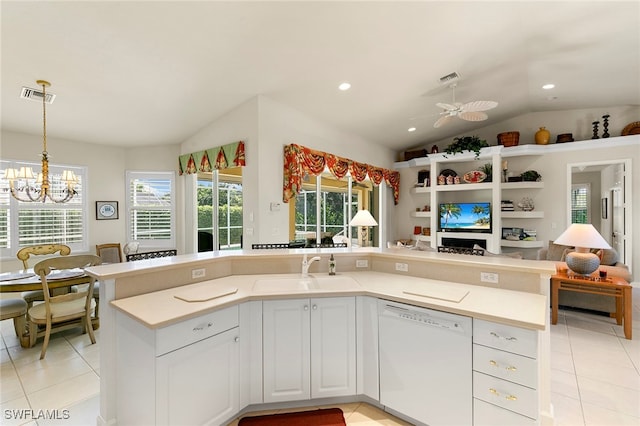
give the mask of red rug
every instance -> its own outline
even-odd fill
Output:
[[[239,422],[239,426],[280,426],[284,425],[289,426],[346,426],[342,410],[338,408],[331,408],[329,409],[321,409],[310,411],[297,412],[289,413],[266,415],[242,418]]]

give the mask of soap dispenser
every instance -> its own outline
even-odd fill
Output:
[[[329,259],[328,264],[329,275],[335,275],[336,273],[336,264],[335,259],[333,254],[331,254]]]

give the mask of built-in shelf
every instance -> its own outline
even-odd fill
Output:
[[[510,218],[519,219],[537,219],[544,218],[544,211],[502,211],[500,216],[504,219],[512,219]]]
[[[412,187],[410,191],[411,194],[427,194],[431,192],[431,187]]]
[[[431,217],[431,212],[429,211],[415,211],[410,213],[411,217],[418,218],[426,218]]]
[[[418,235],[412,235],[411,239],[415,241],[431,242],[432,240],[432,236]]]
[[[543,241],[536,240],[532,241],[525,240],[515,241],[503,239],[500,241],[500,245],[504,247],[525,248],[540,248],[544,246]]]
[[[477,183],[469,184],[465,183],[448,185],[438,185],[435,187],[437,192],[446,191],[459,191],[482,190],[484,189],[489,190],[493,188],[493,184],[490,182],[488,183]]]
[[[511,182],[501,183],[501,189],[505,190],[516,189],[539,189],[544,188],[544,181],[523,181],[521,182]]]
[[[631,135],[627,136],[613,137],[605,139],[587,140],[564,143],[557,143],[545,145],[527,144],[512,147],[494,146],[480,149],[480,159],[489,158],[494,153],[498,153],[501,157],[505,158],[521,156],[534,156],[560,152],[581,151],[595,149],[609,149],[637,144],[638,140],[637,135]],[[430,154],[426,157],[417,158],[406,161],[394,163],[394,169],[408,168],[419,166],[429,166],[432,161],[440,162],[451,161],[465,161],[472,160],[476,157],[474,152],[466,152],[461,154],[451,155],[441,153],[437,154]]]

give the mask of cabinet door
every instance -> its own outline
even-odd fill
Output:
[[[233,416],[238,410],[238,342],[238,327],[161,356],[156,359],[157,378],[156,391],[156,406],[157,424],[162,425],[189,424],[196,425],[217,425]]]
[[[295,300],[263,301],[263,349],[264,403],[310,399],[310,308],[308,299],[293,299]]]
[[[356,342],[355,297],[336,297],[311,299],[311,396],[315,398],[352,395],[356,394]]]

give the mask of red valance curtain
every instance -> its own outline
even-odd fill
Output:
[[[210,172],[214,170],[245,166],[245,147],[243,141],[237,142],[192,153],[184,154],[179,156],[179,175],[188,174],[194,174],[200,172]]]
[[[284,146],[283,196],[283,200],[286,204],[299,193],[302,187],[302,181],[305,174],[319,176],[327,167],[337,179],[341,179],[349,172],[354,181],[361,182],[368,176],[375,185],[379,185],[384,180],[393,190],[394,203],[398,205],[399,195],[399,172],[373,166],[355,161],[328,153],[314,150],[294,144]]]

